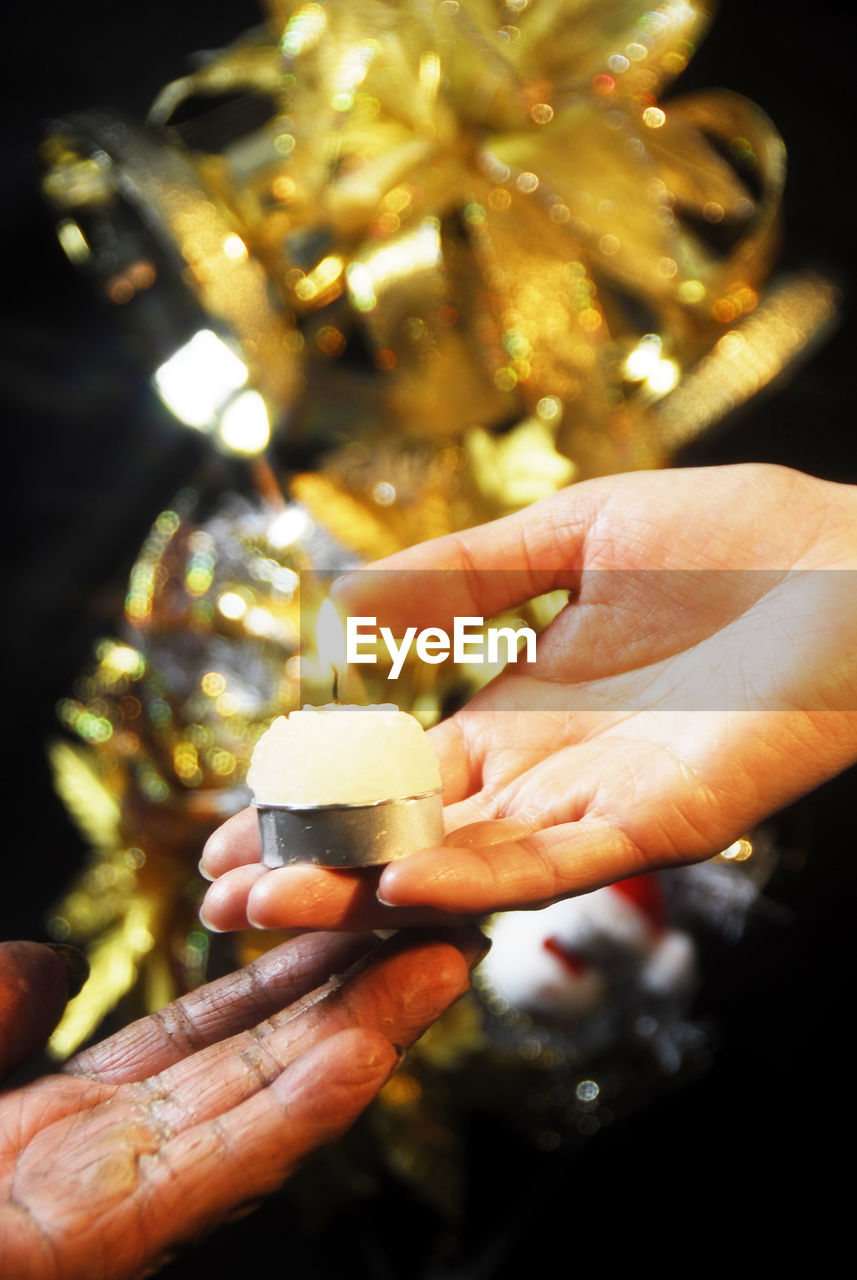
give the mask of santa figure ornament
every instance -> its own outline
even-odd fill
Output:
[[[496,917],[491,926],[492,948],[482,967],[492,990],[516,1008],[537,1017],[552,1020],[589,1018],[618,993],[636,989],[641,999],[686,997],[693,988],[695,976],[695,947],[688,933],[668,925],[659,874],[649,873],[534,911],[511,912]]]

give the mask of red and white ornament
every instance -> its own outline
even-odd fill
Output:
[[[491,925],[492,949],[483,963],[483,973],[494,992],[519,1010],[554,1017],[585,1017],[597,1011],[617,984],[632,982],[646,995],[666,998],[683,995],[691,989],[695,975],[695,947],[688,933],[668,926],[658,873],[652,873],[628,879],[588,894],[566,899],[539,910],[504,913],[495,917]]]

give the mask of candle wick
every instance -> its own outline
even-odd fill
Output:
[[[333,667],[333,674],[332,701],[335,703],[339,701],[338,695],[339,675],[337,668]]]

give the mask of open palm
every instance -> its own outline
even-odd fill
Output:
[[[443,849],[425,850],[387,866],[378,876],[301,867],[266,871],[258,866],[258,839],[251,813],[236,815],[208,844],[203,867],[218,880],[206,898],[206,918],[218,927],[289,924],[346,927],[539,905],[646,870],[709,856],[778,808],[857,758],[857,498],[854,491],[775,466],[741,466],[618,476],[577,485],[514,516],[401,553],[345,580],[339,596],[351,614],[372,615],[396,632],[407,626],[449,626],[455,616],[489,617],[549,590],[568,589],[571,600],[539,639],[536,665],[513,665],[431,734],[441,760],[448,835]]]
[[[0,1095],[0,1234],[4,1280],[113,1280],[145,1274],[168,1252],[216,1224],[229,1213],[275,1189],[304,1155],[345,1130],[389,1078],[402,1052],[468,985],[467,969],[484,949],[474,930],[459,930],[444,937],[415,935],[379,945],[377,937],[309,934],[268,953],[249,967],[198,990],[72,1059],[61,1072]],[[49,1031],[62,1009],[57,972],[61,965],[47,948],[31,943],[0,944],[0,1074]]]

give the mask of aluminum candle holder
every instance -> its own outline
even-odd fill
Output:
[[[416,795],[363,804],[337,804],[290,806],[254,802],[259,817],[263,864],[271,868],[305,864],[343,868],[382,865],[420,849],[440,845],[444,836],[442,790],[437,789]]]

